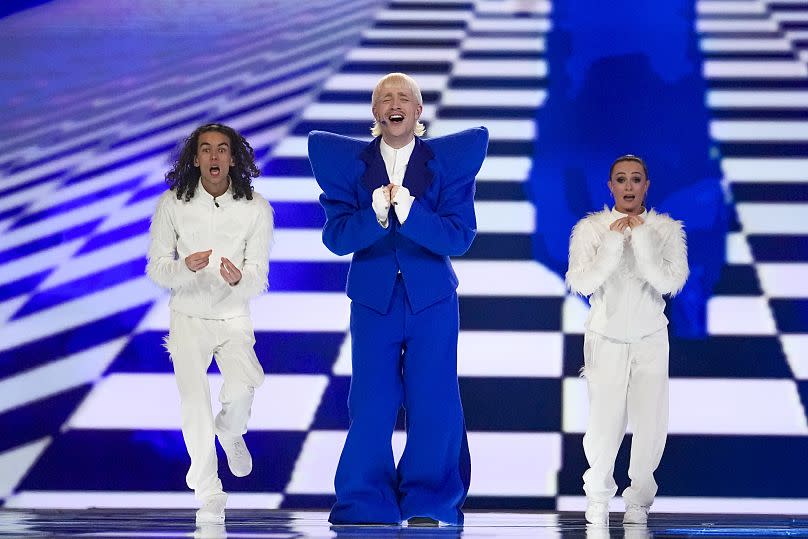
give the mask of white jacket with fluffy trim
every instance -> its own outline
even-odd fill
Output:
[[[668,321],[663,313],[665,306],[663,294],[674,295],[682,289],[688,276],[686,237],[681,222],[651,210],[640,215],[645,223],[634,230],[626,229],[623,234],[609,229],[610,225],[625,214],[606,209],[589,215],[577,223],[571,234],[568,271],[566,275],[566,283],[569,289],[583,296],[589,296],[591,308],[586,324],[588,330],[622,342],[635,342],[665,327]]]

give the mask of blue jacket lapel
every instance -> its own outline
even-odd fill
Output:
[[[428,161],[434,158],[434,154],[427,144],[422,141],[419,137],[415,137],[415,146],[411,155],[404,177],[403,184],[409,191],[412,196],[416,198],[421,198],[432,183],[433,179],[433,173],[427,166]]]
[[[377,137],[367,145],[360,155],[360,159],[365,162],[366,166],[365,171],[361,179],[361,181],[371,193],[379,187],[390,183],[386,170],[386,167],[380,151],[380,145],[381,137]]]

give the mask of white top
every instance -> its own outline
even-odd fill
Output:
[[[273,241],[274,222],[272,208],[260,194],[253,192],[253,199],[233,199],[231,190],[214,199],[200,183],[190,201],[178,200],[175,191],[167,191],[160,197],[150,228],[151,241],[148,252],[147,274],[157,284],[171,290],[170,309],[191,316],[209,319],[223,319],[249,315],[249,299],[262,293],[267,289],[269,251]],[[227,257],[242,273],[242,279],[233,287],[220,274],[221,257]],[[208,266],[196,272],[191,271],[183,261],[188,255],[212,249]]]
[[[400,149],[393,148],[387,144],[382,139],[380,143],[380,151],[391,183],[400,187],[392,201],[399,223],[404,224],[411,209],[414,198],[410,194],[408,189],[403,184],[406,169],[415,145],[415,137],[409,143]],[[387,222],[381,225],[386,228]]]
[[[674,295],[682,289],[688,276],[686,237],[681,223],[664,214],[658,214],[652,210],[639,215],[646,222],[634,230],[627,229],[622,233],[608,229],[612,223],[625,215],[613,209],[605,209],[589,215],[577,223],[572,232],[566,283],[571,290],[589,298],[591,307],[586,324],[588,330],[621,342],[635,342],[665,327],[668,321],[663,313],[665,306],[662,294]]]
[[[406,145],[399,149],[392,148],[382,139],[380,143],[380,151],[385,164],[387,173],[391,183],[400,186],[402,185],[407,166],[415,145],[415,137]]]

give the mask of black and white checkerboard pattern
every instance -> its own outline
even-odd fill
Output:
[[[469,253],[454,263],[460,279],[461,323],[459,367],[473,466],[468,508],[582,509],[580,476],[585,467],[581,443],[587,411],[585,384],[578,378],[586,304],[566,294],[561,278],[532,260],[531,239],[536,217],[524,185],[532,165],[536,113],[545,99],[544,37],[552,25],[552,5],[548,1],[482,0],[355,2],[282,2],[255,12],[256,29],[231,44],[218,67],[183,78],[166,77],[169,66],[156,67],[135,90],[114,86],[86,92],[9,134],[14,151],[0,159],[0,432],[0,495],[7,507],[193,506],[183,481],[186,463],[173,376],[160,342],[168,329],[167,295],[144,277],[148,222],[160,191],[170,149],[198,123],[221,120],[243,131],[257,149],[264,174],[255,185],[274,205],[278,230],[270,268],[270,293],[252,303],[258,353],[269,376],[257,394],[248,441],[257,466],[249,477],[235,480],[221,467],[232,507],[327,507],[333,499],[333,475],[347,427],[346,403],[350,377],[348,303],[343,290],[349,259],[332,255],[321,245],[322,212],[305,153],[307,133],[314,128],[369,138],[370,92],[378,78],[389,71],[408,71],[422,85],[428,134],[435,136],[482,124],[491,130],[490,154],[478,178],[478,237]],[[723,277],[708,307],[708,342],[672,342],[671,435],[660,471],[658,510],[804,513],[808,508],[804,455],[808,454],[808,217],[808,2],[698,1],[698,22],[715,139],[735,217]],[[399,430],[392,440],[399,455],[405,438]],[[212,373],[213,395],[222,381]],[[625,471],[626,446],[617,463]]]

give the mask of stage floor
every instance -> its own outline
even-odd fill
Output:
[[[808,537],[808,516],[653,514],[648,526],[625,526],[621,525],[622,513],[612,513],[611,526],[599,528],[585,525],[581,512],[533,513],[468,512],[465,527],[417,528],[373,526],[331,526],[327,521],[327,513],[318,511],[248,510],[230,510],[226,525],[195,528],[193,524],[194,513],[190,510],[142,509],[46,510],[0,509],[0,537],[33,537],[152,538],[167,537],[232,538],[377,538],[393,537],[442,538],[554,537],[626,538],[703,536],[712,537]]]

